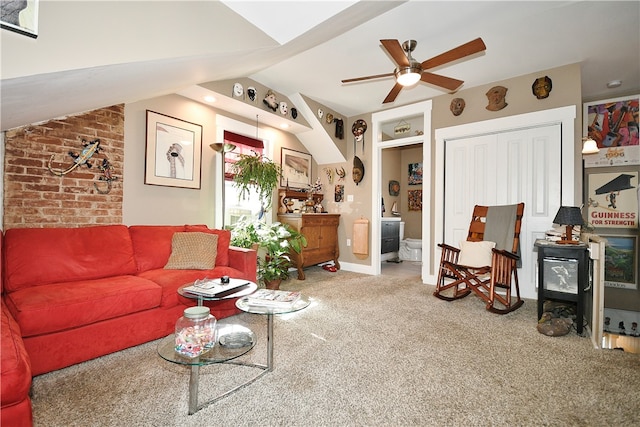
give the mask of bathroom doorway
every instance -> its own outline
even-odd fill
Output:
[[[420,278],[422,261],[421,256],[421,249],[417,243],[422,240],[422,220],[421,211],[410,209],[410,206],[415,208],[416,200],[409,202],[409,194],[420,194],[422,187],[422,163],[418,159],[422,159],[422,143],[410,143],[406,145],[385,148],[381,150],[381,166],[380,185],[383,205],[382,210],[381,226],[399,230],[399,245],[398,250],[389,252],[382,244],[381,264],[380,274],[386,276]]]

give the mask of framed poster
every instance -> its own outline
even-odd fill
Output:
[[[282,147],[281,150],[281,165],[282,171],[281,182],[281,186],[290,188],[305,189],[311,186],[312,164],[312,157],[310,154],[297,151]]]
[[[422,178],[423,176],[423,172],[422,163],[410,163],[408,166],[408,185],[419,185],[423,182]]]
[[[408,190],[408,211],[422,211],[422,190]]]
[[[146,137],[145,184],[196,189],[200,189],[201,185],[202,126],[169,116],[147,110]]]
[[[0,1],[0,28],[16,32],[36,39],[38,35],[38,0],[27,0],[25,1]]]
[[[610,287],[626,289],[637,289],[637,236],[618,236],[608,235],[604,236],[607,240],[605,250],[604,283],[606,287]]]
[[[638,115],[640,95],[596,101],[583,104],[583,134],[595,140],[600,149],[600,153],[584,155],[585,167],[596,167],[634,165],[640,164],[640,152],[638,122]]]
[[[587,197],[588,213],[588,222],[597,228],[614,228],[637,229],[638,225],[638,171],[623,171],[613,173],[588,173],[588,192]]]

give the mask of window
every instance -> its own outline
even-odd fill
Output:
[[[225,201],[224,224],[227,226],[233,226],[242,216],[251,217],[257,217],[260,213],[260,201],[255,193],[250,194],[248,198],[240,199],[239,194],[233,182],[232,164],[236,162],[239,155],[242,154],[250,155],[253,151],[263,155],[264,149],[264,141],[231,132],[224,130],[224,143],[233,144],[237,148],[225,154],[225,179],[224,183],[225,187]]]

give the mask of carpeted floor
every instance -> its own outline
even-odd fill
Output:
[[[188,370],[160,359],[156,352],[157,341],[33,378],[33,408],[35,426],[237,426],[271,425],[304,426],[544,426],[640,426],[640,356],[619,351],[593,349],[590,340],[572,333],[562,337],[548,337],[536,332],[536,303],[530,300],[520,309],[503,317],[486,311],[482,302],[475,295],[449,304],[432,296],[434,288],[409,278],[373,276],[344,272],[330,273],[316,267],[306,270],[307,281],[288,280],[282,288],[300,290],[313,301],[307,310],[275,317],[275,370],[247,387],[191,416],[187,415],[188,391]],[[255,374],[255,369],[230,365],[215,365],[201,369],[200,401],[237,385],[242,379]],[[264,364],[266,357],[266,317],[242,313],[221,322],[245,324],[258,334],[258,344],[244,359]]]

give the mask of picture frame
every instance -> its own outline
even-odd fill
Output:
[[[38,38],[38,22],[39,0],[28,0],[24,3],[16,2],[0,2],[0,15],[4,18],[0,20],[1,28],[34,38]]]
[[[282,171],[281,182],[281,186],[298,189],[305,189],[311,187],[312,175],[312,155],[283,147],[281,149],[281,165]]]
[[[421,162],[417,163],[408,163],[408,185],[421,185],[423,181],[423,170],[422,163]]]
[[[623,235],[601,235],[608,240],[605,249],[604,282],[605,287],[634,290],[638,290],[638,279],[637,275],[638,263],[637,236]]]
[[[624,168],[611,168],[602,173],[586,173],[587,189],[586,199],[587,203],[587,216],[589,224],[597,228],[638,229],[638,192],[639,172]]]
[[[408,190],[408,211],[422,211],[422,190]]]
[[[640,94],[631,96],[614,98],[590,102],[583,104],[583,135],[594,139],[600,151],[597,153],[584,156],[585,167],[623,166],[640,164],[640,146],[638,124],[634,117],[637,113],[640,101]]]
[[[193,189],[201,189],[201,183],[202,126],[194,123],[159,113],[146,110],[146,146],[145,169],[145,184]]]

